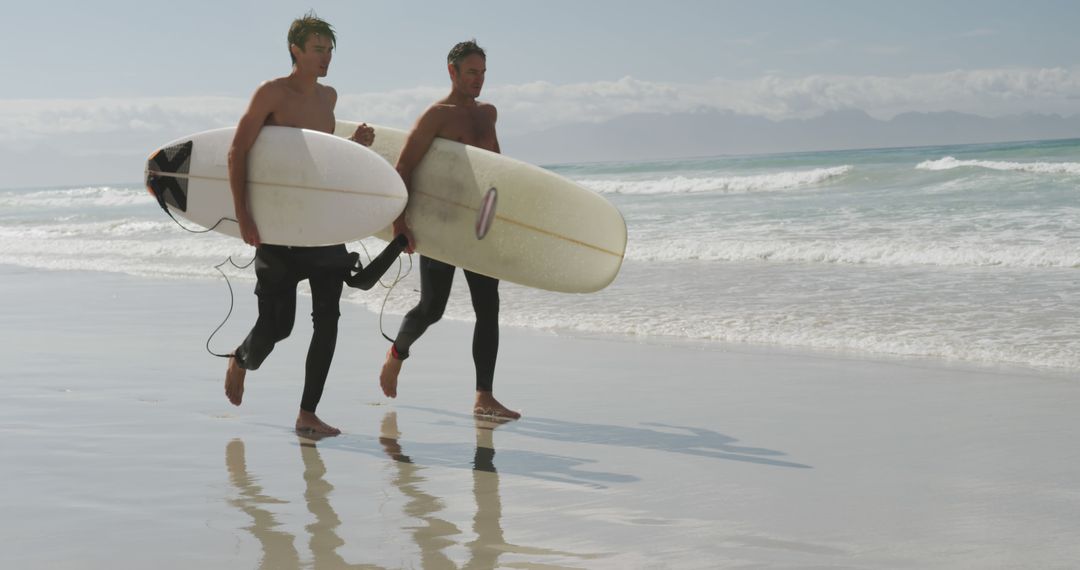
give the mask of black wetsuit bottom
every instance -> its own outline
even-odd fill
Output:
[[[258,298],[258,319],[251,331],[235,352],[236,361],[243,368],[256,371],[273,349],[275,344],[289,336],[294,323],[296,307],[296,289],[299,282],[307,278],[311,289],[313,332],[306,360],[304,388],[300,408],[313,413],[321,398],[335,349],[338,331],[339,307],[346,271],[341,261],[348,254],[344,244],[315,247],[297,247],[270,245],[262,245],[257,248],[255,260],[256,285],[255,292]]]
[[[476,373],[476,390],[492,392],[493,381],[499,341],[498,315],[499,309],[499,280],[465,270],[465,275],[468,283],[476,319],[473,338],[472,350]],[[404,317],[393,347],[400,356],[407,357],[410,347],[426,330],[429,326],[441,319],[448,300],[456,267],[421,255],[420,259],[421,301]]]

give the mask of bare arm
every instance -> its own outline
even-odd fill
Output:
[[[412,176],[413,172],[425,155],[438,133],[442,121],[437,107],[431,107],[420,117],[409,134],[396,164],[396,168],[404,183],[408,192],[412,193]],[[415,241],[406,223],[404,211],[393,224],[393,235],[405,234],[409,242],[406,252],[412,253],[415,248]]]
[[[247,109],[238,124],[228,155],[228,168],[230,184],[234,202],[234,207],[243,240],[250,245],[259,246],[261,242],[257,227],[248,207],[248,190],[247,177],[248,155],[263,126],[272,112],[279,97],[279,91],[269,84],[264,84],[257,89]]]

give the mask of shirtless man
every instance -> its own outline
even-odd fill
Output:
[[[448,55],[447,66],[451,81],[451,91],[448,96],[436,102],[423,113],[409,134],[396,166],[407,188],[411,192],[412,174],[436,137],[452,140],[498,153],[500,149],[495,130],[497,111],[493,105],[476,100],[483,86],[486,69],[486,54],[473,40],[456,44]],[[521,415],[507,408],[497,401],[491,393],[499,340],[498,317],[499,303],[498,280],[465,270],[465,274],[469,287],[476,319],[472,348],[476,374],[476,392],[474,413],[516,419]],[[441,318],[449,296],[455,267],[432,259],[420,256],[421,298],[419,304],[407,314],[388,353],[380,375],[380,384],[385,396],[395,398],[400,370],[412,344],[432,324]],[[403,213],[393,224],[394,235],[405,234],[409,240],[408,251],[412,251],[415,244]]]
[[[321,421],[314,412],[321,397],[335,348],[344,271],[328,266],[327,260],[346,254],[345,244],[316,247],[297,247],[263,244],[248,205],[247,170],[248,154],[264,124],[310,129],[330,133],[334,131],[337,94],[332,87],[318,83],[318,79],[326,76],[336,42],[334,31],[328,23],[310,13],[293,22],[288,33],[288,46],[293,65],[290,75],[264,82],[256,91],[238,125],[229,153],[228,168],[237,221],[244,242],[256,247],[255,266],[259,316],[249,335],[229,358],[224,390],[230,402],[238,407],[242,400],[246,372],[258,368],[277,342],[290,335],[295,316],[297,283],[308,278],[312,296],[313,334],[306,361],[304,390],[296,423],[296,430],[336,436],[341,431]],[[374,130],[365,124],[358,128],[350,139],[369,147],[374,139]]]

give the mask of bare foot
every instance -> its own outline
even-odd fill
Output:
[[[399,359],[394,356],[391,348],[387,353],[385,361],[380,374],[380,385],[385,395],[391,398],[395,398],[397,394],[397,390],[398,376],[402,366],[403,360]]]
[[[491,392],[477,391],[476,398],[473,411],[475,415],[509,419],[514,420],[521,418],[521,414],[507,408],[495,399]]]
[[[314,413],[303,410],[300,410],[295,426],[297,432],[302,433],[311,433],[323,435],[339,435],[342,431],[335,427],[329,425],[320,420]]]
[[[228,365],[225,380],[225,392],[228,399],[233,405],[237,406],[241,405],[244,389],[244,383],[246,375],[246,370],[238,365],[234,356],[230,356],[228,360]]]

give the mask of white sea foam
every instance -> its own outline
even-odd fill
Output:
[[[9,208],[78,208],[111,207],[154,204],[154,198],[144,190],[128,188],[100,187],[83,187],[85,188],[45,190],[28,192],[10,192],[0,193],[0,207]]]
[[[1080,247],[1075,243],[1064,242],[1050,245],[1043,243],[1009,244],[997,243],[944,243],[940,241],[891,238],[843,240],[785,240],[767,239],[753,240],[737,239],[708,242],[679,238],[659,241],[630,241],[625,258],[637,261],[698,261],[857,264],[888,266],[934,266],[957,267],[971,266],[984,267],[992,266],[1038,268],[1080,268]]]
[[[815,186],[843,176],[852,171],[853,167],[849,165],[800,171],[791,171],[767,174],[740,176],[694,177],[676,176],[657,179],[638,180],[598,179],[583,179],[578,182],[599,193],[645,195],[654,194],[716,193],[735,194],[768,191],[788,190]]]
[[[1057,174],[1080,175],[1080,163],[1074,162],[1021,162],[974,160],[959,160],[949,155],[941,159],[924,161],[916,165],[916,169],[934,171],[941,171],[964,167],[975,167],[1001,171],[1009,171],[1042,174]]]
[[[138,218],[123,218],[117,219],[88,222],[57,220],[47,224],[0,226],[0,238],[46,239],[71,238],[99,239],[113,237],[128,237],[139,236],[154,241],[170,237],[170,231],[177,230],[175,222],[168,220],[150,221]],[[117,247],[131,247],[127,242],[116,244]]]
[[[573,172],[583,184],[606,194],[624,213],[630,234],[625,264],[614,285],[594,295],[559,295],[505,284],[503,324],[559,331],[776,345],[912,356],[926,356],[1080,369],[1080,338],[1074,333],[1080,299],[1076,284],[1080,259],[1080,205],[1072,175],[1080,172],[1080,162],[1033,162],[1068,155],[1056,146],[1041,159],[1027,148],[1010,162],[960,161],[953,157],[922,163],[916,171],[908,154],[874,159],[823,154],[803,169],[777,165],[776,158],[695,161],[679,164],[579,167]],[[220,279],[212,267],[229,256],[246,263],[254,252],[240,241],[213,232],[195,236],[176,228],[141,187],[90,186],[81,188],[0,191],[0,262],[44,269],[106,271],[167,278]],[[386,303],[387,315],[402,315],[418,301],[416,268]],[[945,176],[929,181],[917,172],[961,167],[1053,174],[1010,177],[989,171],[982,175]],[[447,319],[473,319],[464,279],[456,280]],[[379,313],[386,290],[348,291],[346,298]],[[250,282],[254,272],[228,269],[229,277]],[[391,335],[401,317],[390,316],[384,324]],[[712,200],[710,195],[739,194],[735,200]],[[1024,194],[1000,192],[1023,183]],[[369,243],[369,250],[376,254],[381,244]]]
[[[927,320],[922,327],[903,329],[895,323],[899,320],[897,314],[877,314],[878,323],[868,317],[863,323],[824,314],[791,316],[764,312],[755,314],[732,314],[723,318],[705,317],[664,319],[655,314],[626,319],[608,314],[577,313],[572,321],[555,314],[537,314],[511,310],[499,315],[503,324],[557,331],[721,342],[725,343],[785,346],[834,351],[844,351],[906,357],[926,357],[990,363],[1006,363],[1051,368],[1080,369],[1080,344],[1076,341],[1047,343],[1033,337],[1016,339],[1009,337],[1007,331],[994,328],[992,322],[964,323],[980,334],[955,334],[956,324]],[[992,335],[992,340],[979,335]]]
[[[240,265],[252,260],[254,250],[239,240],[215,233],[191,235],[177,229],[172,221],[156,222],[132,219],[97,222],[30,226],[0,226],[0,263],[43,269],[114,272],[143,276],[174,277],[217,277],[212,267],[230,257]],[[373,239],[348,244],[349,248],[361,253],[366,264],[369,258],[363,254],[363,246],[376,255],[384,242]]]
[[[666,280],[640,264],[612,291],[586,296],[557,295],[505,284],[500,322],[504,325],[566,333],[595,334],[794,347],[908,357],[926,357],[1080,370],[1080,337],[1069,335],[1047,340],[1046,329],[1058,330],[1070,317],[1061,314],[1056,322],[1048,319],[1049,311],[1038,298],[997,292],[987,295],[967,290],[982,275],[960,285],[939,287],[933,272],[896,282],[882,270],[860,270],[853,282],[840,285],[812,270],[781,278],[777,270],[734,271],[730,280],[745,283],[718,282],[706,298],[695,284],[678,279]],[[386,306],[384,328],[395,329],[402,315],[417,302],[415,275],[395,290]],[[474,320],[465,285],[457,282],[444,318],[467,322]],[[353,292],[346,298],[378,314],[385,290]],[[843,300],[839,306],[828,300]],[[997,302],[1009,298],[1012,304]]]

